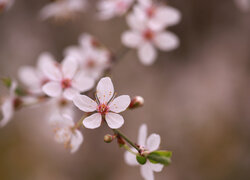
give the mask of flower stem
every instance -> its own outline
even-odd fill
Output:
[[[140,153],[141,151],[139,147],[125,136],[125,135],[118,130],[117,129],[113,129],[114,133],[120,136],[121,137],[133,147]]]

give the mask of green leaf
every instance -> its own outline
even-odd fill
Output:
[[[15,90],[15,94],[19,96],[26,96],[27,94],[27,92],[23,89],[19,87],[18,86]]]
[[[156,163],[154,164],[158,163],[162,164],[166,166],[170,164],[171,162],[171,160],[172,152],[168,151],[154,151],[150,153],[147,157],[149,159],[151,163]]]
[[[140,155],[137,155],[136,158],[138,163],[142,165],[144,165],[146,163],[147,159],[147,158]]]
[[[6,86],[8,88],[10,88],[12,83],[12,80],[9,78],[6,77],[2,78],[2,81],[5,87]]]

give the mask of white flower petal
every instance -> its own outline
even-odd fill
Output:
[[[89,116],[83,120],[83,124],[86,128],[93,129],[100,127],[102,121],[102,117],[101,114],[97,113],[94,113],[96,114],[91,114],[93,115]]]
[[[138,53],[138,55],[141,62],[145,65],[152,65],[155,61],[157,57],[157,54],[155,49],[151,43],[145,43],[139,48]]]
[[[139,164],[136,159],[136,156],[133,154],[127,151],[126,151],[124,155],[125,162],[129,165],[134,166],[139,165]]]
[[[53,62],[47,61],[48,62],[44,63],[43,68],[42,70],[46,77],[50,79],[50,80],[57,81],[61,81],[62,79],[62,74],[60,70],[59,66],[56,61],[51,61]]]
[[[166,27],[167,26],[171,26],[176,24],[180,22],[181,16],[180,12],[176,9],[171,7],[165,6],[163,7],[158,7],[156,10],[154,17],[149,21],[149,25],[151,28],[158,29],[162,29]]]
[[[14,113],[14,111],[12,99],[8,99],[3,103],[1,108],[3,117],[0,121],[0,127],[4,127],[11,119]]]
[[[159,147],[161,139],[159,135],[157,134],[153,134],[155,133],[151,134],[148,138],[146,143],[146,147],[150,152],[153,151],[157,150]]]
[[[94,79],[86,76],[85,72],[82,71],[78,73],[77,74],[74,78],[72,82],[72,86],[77,89],[81,92],[84,92],[89,90],[92,89],[95,83]]]
[[[122,116],[118,114],[109,112],[109,114],[108,112],[105,116],[105,119],[108,125],[111,129],[117,129],[121,127],[124,123],[124,120]]]
[[[47,65],[49,64],[53,65],[56,62],[54,58],[51,54],[47,52],[44,52],[40,54],[38,58],[38,61],[37,66],[40,71],[44,73],[44,69],[45,71],[47,67],[51,65]]]
[[[37,75],[37,70],[34,68],[30,66],[24,66],[20,68],[19,67],[18,74],[19,78],[26,86],[31,87],[38,86],[40,84],[40,80],[38,76]]]
[[[142,41],[142,37],[140,33],[135,31],[127,31],[123,33],[121,38],[122,42],[125,46],[127,46],[131,48],[137,48],[140,44]]]
[[[78,67],[78,63],[77,63],[76,59],[75,59],[71,56],[67,56],[62,62],[62,70],[64,77],[65,78],[72,79],[74,76],[76,72]]]
[[[72,88],[68,88],[64,90],[63,95],[66,99],[71,100],[73,99],[75,95],[79,94],[79,91],[75,90],[77,89]]]
[[[73,132],[71,139],[71,153],[74,153],[78,150],[84,139],[83,135],[82,134],[79,130],[75,130],[75,132]]]
[[[45,84],[42,88],[43,92],[49,96],[53,97],[57,97],[61,95],[62,91],[62,88],[60,83],[56,82],[49,82]]]
[[[143,31],[141,30],[145,29],[145,22],[138,18],[137,18],[135,14],[130,13],[130,14],[127,15],[126,19],[127,23],[131,29],[139,31]]]
[[[143,165],[140,167],[140,171],[142,176],[145,180],[154,180],[154,175],[153,171],[150,166],[148,161],[147,163]]]
[[[111,99],[114,93],[114,89],[113,84],[110,78],[108,77],[104,77],[106,78],[102,78],[99,82],[97,86],[97,96],[101,104],[102,103],[108,103],[110,99]]]
[[[165,165],[160,164],[157,164],[149,163],[150,166],[153,171],[157,172],[161,172],[164,166]]]
[[[123,95],[121,96],[120,96],[116,98],[111,102],[109,106],[111,112],[112,111],[116,113],[119,113],[126,110],[129,105],[131,101],[129,96],[127,95]]]
[[[147,131],[147,125],[146,124],[142,124],[139,129],[138,140],[138,144],[141,146],[145,147],[146,145]]]
[[[179,41],[178,37],[174,34],[170,32],[161,32],[163,33],[159,33],[155,35],[154,40],[155,45],[161,50],[166,51],[170,51],[178,47],[179,45]]]
[[[96,102],[91,99],[88,96],[84,95],[79,95],[81,94],[74,96],[73,101],[74,105],[78,107],[81,110],[85,112],[92,112],[96,110],[98,105],[97,104]]]

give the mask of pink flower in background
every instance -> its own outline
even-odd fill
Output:
[[[73,153],[77,151],[82,143],[84,139],[82,134],[79,130],[75,129],[74,128],[75,124],[71,117],[69,115],[65,114],[61,115],[56,113],[57,114],[53,114],[50,119],[50,123],[53,128],[55,135],[55,140],[56,142],[64,144],[64,145],[66,149],[70,149],[70,152]]]
[[[245,12],[249,11],[250,7],[250,0],[235,0],[236,5],[238,6],[241,11]]]
[[[116,16],[121,16],[125,14],[131,6],[133,4],[134,0],[100,0],[97,7],[99,11],[98,18],[102,20],[105,20],[110,19]]]
[[[131,30],[127,31],[125,31],[122,35],[122,42],[125,46],[138,49],[138,55],[141,62],[145,65],[150,65],[154,63],[157,57],[157,53],[156,48],[157,48],[163,51],[169,51],[173,50],[179,46],[179,41],[178,37],[174,34],[170,32],[163,29],[159,29],[155,30],[149,27],[149,25],[134,13],[127,15],[127,22]]]
[[[148,26],[153,29],[157,30],[158,29],[163,29],[170,26],[175,25],[180,22],[181,16],[180,12],[176,9],[172,7],[154,2],[151,0],[139,0],[139,2],[138,4],[134,6],[134,12],[140,20],[145,21],[147,21]]]
[[[110,67],[110,52],[99,43],[95,38],[90,35],[86,34],[84,34],[80,36],[79,41],[80,46],[71,46],[67,48],[66,48],[65,52],[66,56],[70,56],[74,57],[78,60],[80,67],[86,74],[87,75],[96,79],[100,78],[104,70]]]
[[[14,2],[14,0],[0,0],[0,12],[7,10],[13,6]]]
[[[101,124],[103,118],[105,119],[107,123],[110,128],[115,129],[119,128],[124,124],[124,120],[122,116],[117,113],[119,113],[126,110],[130,103],[130,97],[127,95],[123,95],[116,98],[114,98],[114,89],[113,84],[110,78],[109,77],[105,77],[100,80],[97,86],[96,96],[96,101],[94,101],[88,97],[84,95],[76,95],[73,99],[74,104],[81,110],[85,112],[92,112],[96,111],[97,112],[89,116],[83,120],[83,124],[86,128],[93,129],[98,128]]]
[[[59,1],[52,2],[43,7],[40,13],[41,18],[44,20],[49,18],[64,19],[68,19],[72,18],[75,14],[81,12],[85,9],[86,5],[86,0],[57,0]]]
[[[54,59],[51,54],[47,53],[43,53],[39,56],[38,60],[37,67],[35,68],[31,66],[24,66],[20,68],[18,72],[19,78],[22,82],[23,83],[28,87],[28,91],[33,94],[41,94],[43,93],[42,88],[43,85],[49,81],[49,80],[44,73],[44,71],[48,66],[52,66],[55,62]]]
[[[62,62],[61,64],[47,64],[47,66],[44,70],[45,75],[49,78],[50,81],[48,83],[44,84],[42,88],[43,92],[49,96],[54,97],[58,97],[62,95],[65,99],[72,100],[73,96],[79,93],[84,92],[91,89],[94,85],[94,81],[93,78],[87,77],[83,71],[78,71],[78,65],[77,61],[73,58],[69,56],[67,56]]]
[[[10,89],[9,96],[5,99],[4,100],[3,104],[1,106],[1,112],[3,117],[2,118],[0,121],[0,127],[4,127],[11,119],[14,113],[15,109],[15,100],[16,98],[15,91],[17,87],[17,83],[14,81],[12,81]]]
[[[154,180],[154,172],[159,172],[163,170],[164,165],[160,164],[156,164],[152,163],[148,160],[144,165],[141,165],[137,162],[136,157],[136,155],[131,153],[131,152],[126,151],[124,157],[127,164],[132,166],[136,166],[140,165],[140,170],[142,177],[146,180]],[[144,124],[140,126],[139,130],[138,139],[138,143],[140,147],[142,150],[142,155],[145,151],[147,153],[152,152],[158,149],[161,141],[160,136],[157,134],[151,134],[147,139],[147,128],[146,124]],[[137,151],[134,149],[132,150],[136,153]]]

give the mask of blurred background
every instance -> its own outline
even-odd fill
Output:
[[[233,0],[211,0],[207,1],[195,0],[168,0],[170,5],[180,10],[182,14],[182,20],[180,24],[170,28],[180,38],[181,44],[177,50],[167,53],[161,52],[155,64],[149,67],[145,67],[140,63],[134,50],[129,51],[119,62],[113,70],[111,75],[117,94],[142,95],[145,99],[145,107],[123,113],[126,124],[120,129],[133,140],[137,141],[138,128],[143,123],[147,123],[149,133],[157,133],[161,135],[161,149],[167,149],[173,151],[172,164],[160,173],[154,173],[157,180],[233,180],[237,179],[244,180],[250,179],[250,57],[250,13],[242,13]],[[112,131],[104,126],[95,130],[82,129],[85,141],[78,151],[72,155],[65,150],[63,146],[54,142],[52,129],[48,124],[45,114],[50,107],[45,106],[38,108],[29,108],[18,111],[11,122],[5,127],[0,130],[0,180],[7,180],[106,180],[115,180],[142,179],[138,167],[134,168],[126,165],[123,158],[124,152],[115,142],[109,144],[103,143],[103,136]],[[117,18],[107,21],[98,21],[95,17],[94,0],[89,6],[87,12],[81,14],[73,21],[65,23],[54,23],[50,21],[40,21],[38,11],[50,0],[16,0],[14,6],[7,12],[0,15],[0,76],[8,76],[16,78],[18,68],[23,65],[35,65],[38,56],[41,52],[50,51],[59,61],[63,58],[62,53],[65,47],[78,43],[78,36],[84,32],[91,33],[115,52],[121,48],[120,36],[122,32],[128,28],[123,18]],[[1,84],[1,95],[8,93]]]

